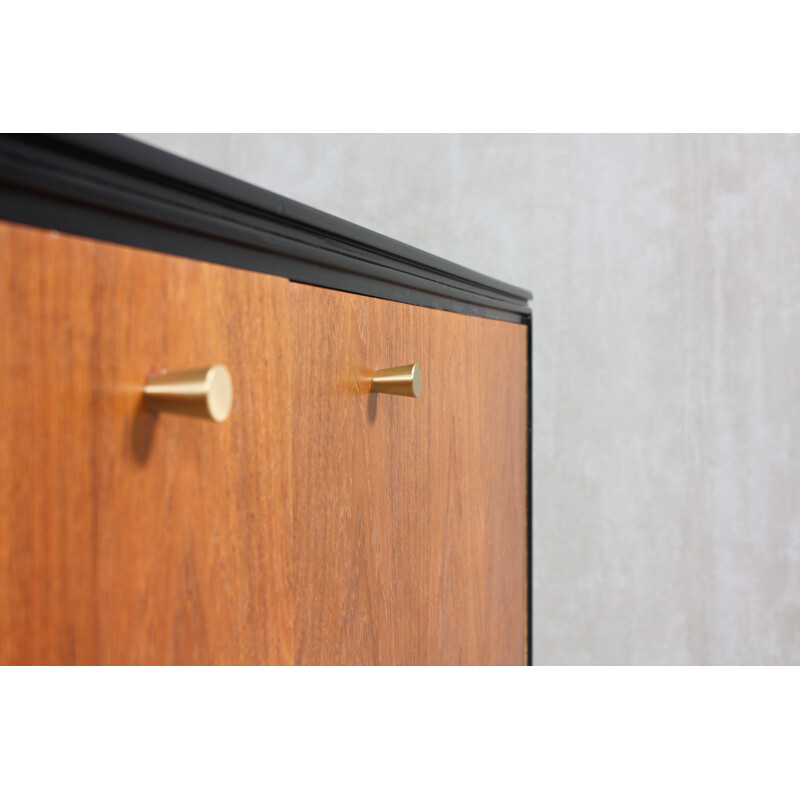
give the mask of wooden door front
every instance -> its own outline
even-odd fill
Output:
[[[4,415],[0,440],[0,663],[41,664],[287,663],[293,659],[290,569],[290,420],[287,280],[13,224],[0,223],[0,405]],[[224,363],[234,379],[231,417],[222,424],[167,414],[154,415],[142,406],[142,387],[149,372],[203,366]]]
[[[523,325],[471,317],[291,283],[293,366],[293,529],[295,662],[322,664],[524,664],[526,657],[527,330]],[[372,370],[414,363],[421,367],[422,389],[419,399],[370,394]]]

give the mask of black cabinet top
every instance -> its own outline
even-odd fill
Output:
[[[0,135],[0,218],[133,246],[287,277],[293,281],[455,312],[518,322],[530,319],[530,293],[320,211],[126,137],[112,134]]]

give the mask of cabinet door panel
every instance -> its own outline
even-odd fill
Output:
[[[0,397],[5,426],[0,440],[0,662],[33,664],[286,663],[292,660],[290,426],[287,280],[21,226],[0,223]],[[141,388],[150,370],[187,368],[225,363],[233,376],[234,402],[230,418],[221,424],[173,415],[153,415],[141,406]]]
[[[333,664],[523,664],[526,657],[526,516],[527,334],[525,326],[459,315],[302,285],[290,285],[294,356],[293,531],[295,662]],[[369,393],[372,370],[414,362],[421,366],[422,392],[418,399]]]

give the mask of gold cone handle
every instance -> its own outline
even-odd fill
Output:
[[[145,402],[152,411],[178,414],[208,419],[217,422],[224,422],[230,414],[233,394],[231,377],[227,368],[223,365],[212,366],[155,375],[148,379],[144,388]]]
[[[418,398],[421,390],[421,375],[419,365],[413,364],[404,366],[389,368],[376,371],[373,375],[371,387],[372,392],[391,394]]]

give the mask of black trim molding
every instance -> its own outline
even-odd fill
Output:
[[[293,281],[465,314],[518,322],[529,322],[531,294],[379,234],[126,137],[106,134],[0,135],[0,218],[151,250],[283,276]]]

